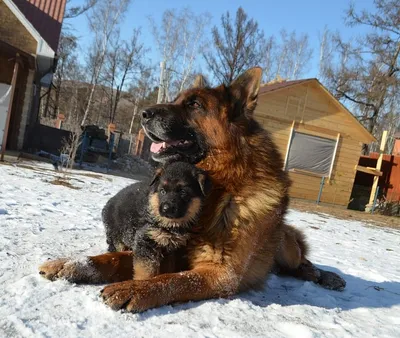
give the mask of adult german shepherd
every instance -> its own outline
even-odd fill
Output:
[[[47,262],[40,267],[40,273],[50,280],[61,277],[80,283],[116,282],[102,289],[102,296],[105,302],[114,309],[125,309],[136,312],[176,302],[183,302],[230,296],[246,290],[263,286],[269,272],[274,271],[317,283],[329,289],[342,290],[346,282],[338,275],[315,267],[307,258],[307,246],[302,232],[284,223],[284,217],[288,203],[288,190],[290,183],[287,173],[283,171],[283,161],[268,133],[251,116],[256,106],[262,71],[260,68],[252,68],[241,75],[228,86],[222,85],[215,88],[207,88],[200,76],[193,88],[182,93],[171,103],[152,106],[142,113],[142,127],[154,143],[152,150],[156,161],[186,160],[207,171],[212,179],[213,188],[204,205],[197,229],[188,244],[186,254],[165,258],[163,274],[147,280],[132,280],[132,252],[109,253],[76,261],[61,259]]]

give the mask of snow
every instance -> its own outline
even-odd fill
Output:
[[[50,283],[38,274],[37,266],[49,258],[68,257],[80,257],[104,252],[107,247],[101,221],[101,208],[112,195],[133,181],[128,179],[102,174],[85,176],[85,172],[74,171],[69,182],[77,189],[49,183],[58,175],[50,165],[35,164],[33,169],[0,164],[0,337],[210,337],[400,337],[400,231],[387,228],[380,228],[354,221],[340,220],[327,215],[290,211],[287,217],[289,222],[304,230],[312,245],[311,260],[321,267],[340,273],[348,282],[344,292],[328,291],[308,282],[274,276],[270,277],[264,291],[244,293],[230,299],[222,299],[167,306],[140,314],[116,312],[104,305],[99,296],[102,286],[74,285],[62,280]]]

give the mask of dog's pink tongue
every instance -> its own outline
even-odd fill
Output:
[[[154,141],[151,145],[150,151],[153,153],[157,153],[163,148],[163,144],[165,143],[154,143]]]
[[[156,153],[160,152],[161,149],[166,148],[170,146],[178,145],[182,141],[168,141],[170,142],[154,143],[154,141],[151,145],[150,151],[154,153]]]

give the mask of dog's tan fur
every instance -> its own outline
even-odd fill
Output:
[[[202,102],[207,113],[194,115],[188,121],[198,132],[202,133],[209,147],[209,152],[206,158],[197,165],[201,168],[207,170],[213,181],[213,188],[204,205],[197,231],[192,236],[187,246],[188,258],[188,267],[186,271],[163,274],[148,280],[134,281],[126,281],[107,286],[102,293],[105,302],[116,310],[124,306],[128,311],[141,311],[166,304],[229,296],[248,289],[262,286],[268,274],[274,267],[279,272],[286,273],[295,277],[320,282],[319,270],[306,259],[307,247],[301,232],[285,224],[284,217],[288,202],[288,190],[290,183],[286,172],[282,172],[283,162],[277,149],[267,132],[255,127],[253,132],[250,127],[254,123],[249,116],[238,116],[233,124],[228,121],[232,108],[231,103],[224,98],[225,88],[221,86],[211,90],[199,88],[190,90],[180,95],[174,104],[178,105],[190,95],[196,95]],[[260,68],[253,68],[238,78],[230,87],[233,99],[241,103],[249,114],[255,109],[261,74]],[[102,256],[98,256],[99,271],[103,265],[100,261]],[[109,270],[107,274],[116,272]]]
[[[134,260],[134,268],[133,275],[135,280],[146,280],[155,276],[159,274],[159,267],[155,266],[154,262],[143,260],[138,260],[136,257]]]
[[[156,229],[149,231],[149,234],[154,241],[159,245],[162,247],[166,247],[177,248],[186,245],[189,238],[190,238],[190,234],[188,233],[183,234],[179,236],[176,234],[172,234],[162,229]]]

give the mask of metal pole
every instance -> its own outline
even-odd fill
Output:
[[[83,139],[81,149],[80,159],[79,164],[80,162],[80,167],[82,167],[84,152],[85,154],[86,143],[87,135],[87,131],[85,131],[83,135]]]
[[[325,181],[325,177],[322,177],[321,179],[320,188],[318,196],[316,203],[319,204],[320,202],[321,197]]]
[[[133,136],[134,135],[130,134],[130,138],[128,150],[128,154],[131,155],[132,155],[132,150]]]
[[[129,155],[131,155],[131,150],[133,137],[132,132],[133,124],[135,117],[137,114],[139,103],[139,98],[136,98],[135,101],[135,106],[133,112],[131,121],[129,130],[130,138],[128,152]]]
[[[163,62],[160,62],[160,69],[161,67],[160,74],[160,84],[158,92],[157,104],[162,103],[164,99],[165,93],[165,87],[164,89],[165,84],[165,80],[164,78],[166,62],[165,61],[161,61]]]
[[[111,163],[112,155],[114,144],[114,133],[110,132],[110,139],[109,148],[110,146],[108,161],[107,167],[107,171],[108,173],[109,169]]]
[[[16,56],[11,84],[11,90],[10,99],[8,107],[6,120],[5,125],[2,142],[1,146],[1,150],[0,161],[4,161],[4,157],[5,153],[9,127],[11,115],[13,104],[14,95],[16,86],[17,79],[19,67],[18,58],[19,60],[19,55],[17,52]]]
[[[373,203],[371,211],[371,214],[375,213],[374,212],[374,208],[375,210],[378,195],[379,191],[379,186],[377,186],[375,194]]]

